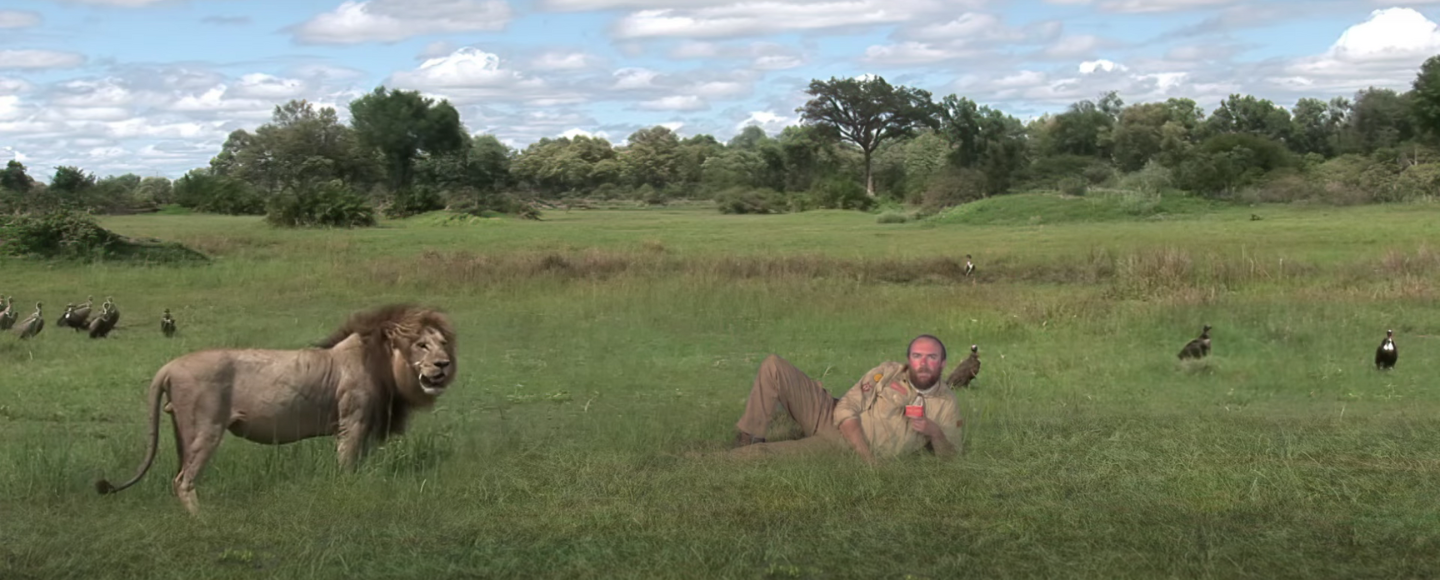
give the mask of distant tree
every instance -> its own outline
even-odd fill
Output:
[[[797,108],[803,122],[819,126],[858,146],[863,154],[866,192],[872,198],[875,194],[872,166],[872,157],[877,148],[886,141],[913,135],[917,127],[938,127],[930,92],[920,89],[891,85],[881,77],[873,76],[862,79],[850,78],[841,79],[832,77],[829,81],[812,80],[806,92],[812,97],[803,107]]]
[[[635,131],[628,137],[628,144],[618,155],[626,180],[635,187],[647,185],[659,189],[678,181],[681,160],[679,139],[670,128],[662,126],[656,126]]]
[[[1401,95],[1390,89],[1372,87],[1356,93],[1351,105],[1347,122],[1341,134],[1342,146],[1346,152],[1370,153],[1382,148],[1394,147],[1413,138],[1415,133],[1410,114],[1413,109],[1409,103],[1409,94]]]
[[[29,191],[34,184],[34,180],[27,174],[26,168],[20,161],[11,159],[7,164],[5,169],[0,172],[0,189],[6,190],[17,193],[25,193]]]
[[[1440,54],[1429,58],[1422,64],[1412,84],[1411,110],[1419,131],[1433,140],[1440,140]]]
[[[445,100],[437,102],[414,91],[393,90],[377,87],[374,91],[351,102],[352,126],[361,142],[378,150],[386,162],[392,190],[408,188],[412,181],[415,160],[422,154],[437,155],[457,151],[467,146],[468,136],[454,107]]]

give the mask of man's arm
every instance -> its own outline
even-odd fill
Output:
[[[854,417],[842,421],[839,426],[840,431],[847,441],[862,459],[871,464],[876,462],[865,440],[859,417]]]
[[[877,388],[866,379],[875,374],[873,370],[855,384],[845,394],[836,405],[834,412],[834,419],[841,434],[858,455],[868,463],[874,464],[875,460],[865,438],[861,423],[860,414],[864,406],[867,391]]]
[[[947,458],[955,456],[957,449],[956,445],[950,441],[943,430],[935,422],[923,417],[911,418],[911,428],[927,437],[934,452],[938,457]]]

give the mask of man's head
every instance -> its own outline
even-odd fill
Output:
[[[908,373],[911,384],[919,389],[927,389],[933,386],[940,380],[945,364],[947,354],[945,346],[937,337],[926,334],[917,337],[911,341],[907,351]]]

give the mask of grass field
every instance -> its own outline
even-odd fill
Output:
[[[213,257],[207,265],[157,266],[0,261],[0,288],[26,312],[44,301],[48,328],[35,340],[0,339],[0,578],[622,578],[645,577],[810,578],[1349,578],[1440,577],[1440,239],[1440,205],[1337,208],[1163,203],[1132,211],[1135,201],[1018,196],[918,223],[879,225],[873,213],[819,212],[773,216],[724,216],[704,207],[551,212],[541,221],[418,217],[355,231],[280,231],[251,218],[166,214],[104,218],[118,233],[180,241]],[[94,494],[95,478],[128,479],[144,454],[144,388],[159,365],[181,353],[208,347],[300,348],[325,336],[351,311],[399,299],[437,305],[450,312],[459,330],[459,378],[434,411],[417,416],[410,433],[371,454],[355,475],[337,472],[331,438],[271,448],[228,436],[198,484],[203,518],[192,519],[169,492],[176,457],[167,426],[155,466],[142,484],[112,497]],[[738,461],[723,455],[759,360],[778,352],[840,394],[870,366],[902,356],[907,339],[927,331],[946,339],[955,364],[971,342],[980,344],[984,370],[960,399],[967,421],[966,456],[952,462],[912,456],[869,468],[848,455]],[[123,317],[111,339],[94,341],[54,326],[64,303],[114,295]],[[1207,323],[1213,324],[1214,353],[1202,363],[1180,364],[1174,354]],[[1395,329],[1401,360],[1392,372],[1375,372],[1371,358],[1387,327]],[[157,329],[163,307],[176,314],[181,334],[167,341]],[[956,273],[969,252],[979,275],[965,280]]]

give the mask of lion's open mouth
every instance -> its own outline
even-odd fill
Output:
[[[429,375],[421,374],[419,377],[420,386],[425,393],[429,395],[437,395],[445,391],[446,387],[444,383],[447,376],[443,370]]]

